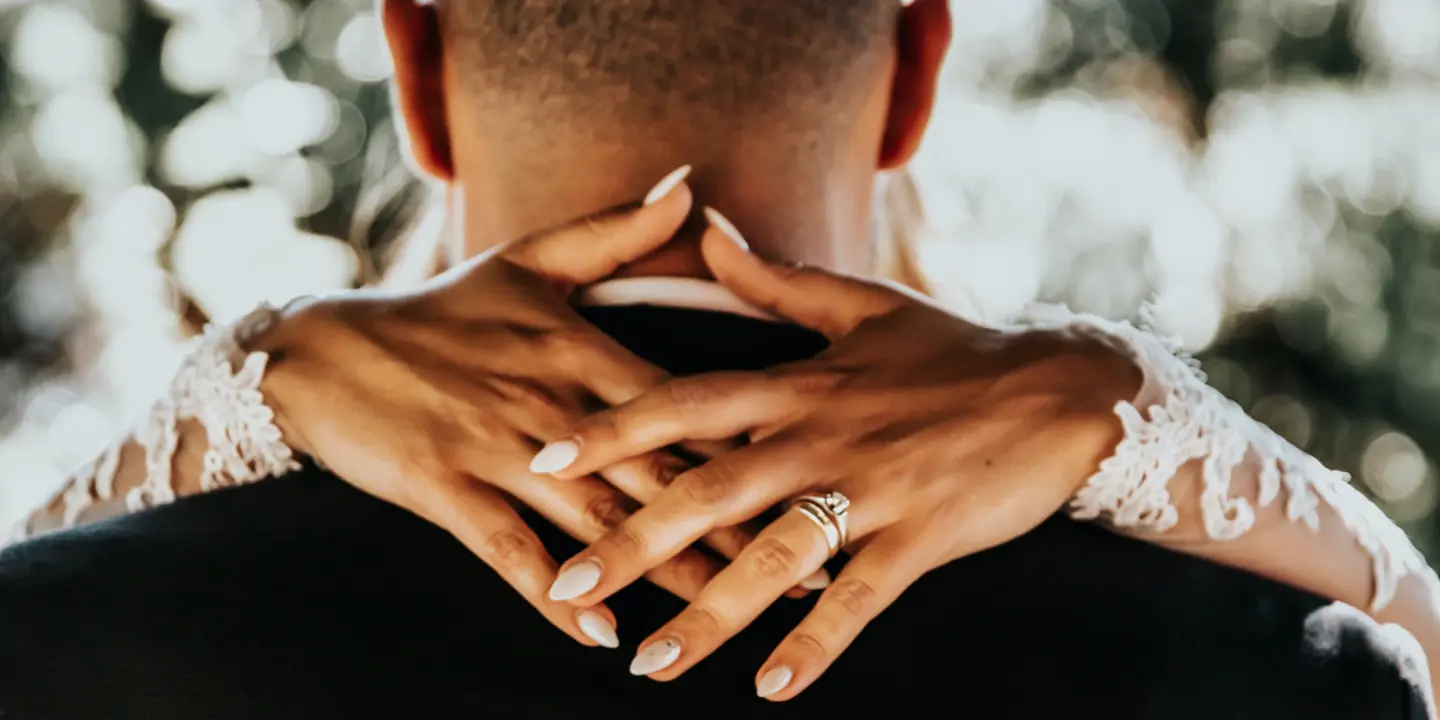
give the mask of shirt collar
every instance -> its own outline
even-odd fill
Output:
[[[784,322],[780,318],[743,300],[718,283],[690,278],[666,277],[638,277],[605,281],[582,289],[573,297],[573,304],[581,307],[590,306],[595,307],[645,305],[727,313],[773,322]]]

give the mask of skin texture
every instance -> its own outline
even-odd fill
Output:
[[[664,131],[646,127],[635,142],[564,143],[562,156],[528,160],[553,169],[539,180],[506,163],[517,128],[493,122],[461,79],[466,69],[446,47],[441,13],[406,0],[387,0],[382,11],[396,70],[396,98],[417,166],[449,187],[466,256],[481,256],[409,295],[358,295],[300,308],[267,342],[277,360],[266,387],[287,436],[352,483],[447,528],[499,571],[559,627],[586,645],[596,642],[578,622],[589,611],[615,626],[604,597],[644,575],[695,602],[641,648],[662,647],[667,664],[639,668],[658,681],[679,676],[820,565],[826,551],[816,527],[788,512],[754,540],[728,529],[805,490],[838,489],[851,496],[855,560],[756,675],[757,692],[773,700],[791,699],[812,683],[876,614],[928,569],[1021,535],[1062,506],[1118,439],[1111,405],[1136,394],[1136,369],[1107,352],[1045,336],[1006,336],[984,331],[903,292],[845,276],[867,274],[871,192],[878,172],[904,164],[919,146],[951,29],[945,0],[918,0],[901,11],[889,51],[860,84],[854,122],[835,130],[824,162],[794,165],[764,141],[702,147],[666,141]],[[755,375],[720,375],[672,384],[576,321],[563,300],[573,286],[621,275],[713,276],[749,301],[830,336],[835,347],[814,361]],[[1364,593],[1364,558],[1332,533],[1322,545],[1342,551],[1324,558],[1304,538],[1236,553],[1200,540],[1185,550],[1352,601]],[[599,558],[593,589],[550,593],[557,569],[504,500],[508,493],[594,546],[566,564],[567,570]],[[647,231],[584,223],[548,242],[524,239],[643,197],[657,178],[684,164],[694,164],[691,182],[645,212]],[[724,441],[739,435],[750,442],[690,472],[654,458],[672,443]],[[579,445],[576,462],[541,484],[527,466],[540,444],[568,438]],[[1413,592],[1395,606],[1400,622],[1430,644],[1434,605]],[[727,571],[692,558],[698,540],[737,560]],[[742,250],[731,227],[744,227],[751,251]],[[366,414],[387,419],[374,425],[354,424]],[[616,408],[581,421],[591,406]],[[723,210],[702,222],[699,205]],[[194,462],[192,434],[180,462]],[[135,477],[133,449],[122,472]]]
[[[662,482],[690,466],[670,452],[645,453],[571,485],[542,480],[526,468],[539,445],[560,437],[591,408],[623,402],[667,379],[663,372],[640,360],[583,320],[565,301],[573,287],[595,281],[666,242],[687,218],[694,198],[683,181],[648,206],[571,224],[533,238],[516,241],[454,269],[410,293],[355,292],[295,306],[249,350],[269,353],[271,360],[261,388],[287,443],[360,489],[410,511],[449,531],[509,582],[559,628],[586,645],[612,642],[616,618],[602,605],[578,609],[546,597],[557,566],[510,504],[511,498],[535,510],[578,539],[594,540],[663,488]],[[681,597],[694,597],[720,566],[714,556],[689,550],[646,575]],[[115,483],[115,500],[93,504],[79,520],[87,523],[124,512],[122,498],[145,479],[144,450],[133,440],[125,445]],[[184,427],[174,469],[177,496],[197,495],[206,439],[202,428]],[[747,530],[725,527],[704,540],[721,557],[734,557],[750,540]],[[58,497],[28,520],[33,533],[60,526],[65,503]],[[700,443],[691,454],[703,456],[708,449]]]
[[[853,502],[849,515],[852,558],[806,620],[783,642],[757,676],[757,691],[772,700],[789,700],[815,681],[872,619],[925,573],[948,562],[1015,539],[1059,511],[1120,438],[1122,430],[1111,410],[1116,399],[1137,394],[1142,378],[1130,361],[1103,347],[1041,333],[1010,334],[978,327],[899,289],[821,271],[766,265],[713,228],[702,245],[713,274],[744,299],[829,337],[832,347],[814,359],[757,373],[716,374],[672,381],[581,423],[568,441],[580,449],[574,463],[555,473],[567,480],[676,442],[746,435],[751,443],[679,476],[661,496],[568,563],[562,576],[596,577],[591,589],[570,599],[580,608],[596,604],[717,526],[748,519],[802,493],[840,491]],[[778,518],[678,616],[643,642],[633,671],[660,680],[675,679],[751,622],[784,592],[829,559],[824,537],[806,517],[789,511]]]

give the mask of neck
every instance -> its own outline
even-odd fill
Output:
[[[666,276],[710,278],[698,250],[698,237],[704,226],[699,213],[707,204],[723,212],[744,233],[753,250],[768,260],[800,263],[860,276],[872,270],[869,232],[873,174],[836,170],[807,172],[770,163],[696,163],[689,182],[695,196],[695,219],[676,239],[656,253],[628,266],[619,276]],[[636,202],[662,177],[686,161],[677,154],[673,157],[637,157],[619,164],[611,158],[596,158],[594,173],[581,171],[587,165],[574,157],[566,163],[576,171],[542,173],[529,168],[506,168],[499,162],[456,183],[463,220],[459,225],[466,257],[496,245],[550,229],[595,213]]]

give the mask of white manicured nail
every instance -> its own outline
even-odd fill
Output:
[[[757,695],[763,699],[784,690],[791,683],[793,676],[791,669],[785,666],[780,666],[770,670],[761,677],[757,684]]]
[[[632,662],[630,668],[631,675],[646,676],[664,669],[672,665],[678,659],[681,649],[680,643],[672,639],[667,639],[652,644],[641,650]]]
[[[564,440],[551,443],[543,447],[533,458],[529,468],[532,473],[541,474],[549,474],[562,471],[571,466],[578,457],[580,450],[580,444],[573,440]]]
[[[549,591],[549,599],[557,601],[567,601],[579,597],[592,590],[597,586],[600,579],[602,570],[599,564],[594,561],[586,561],[571,566],[559,574]]]
[[[645,198],[644,205],[653,205],[666,197],[688,177],[692,170],[692,166],[685,165],[672,172],[660,181]]]
[[[804,589],[813,591],[826,589],[830,584],[831,578],[827,570],[821,569],[812,574],[801,581],[800,586]]]
[[[613,649],[619,647],[619,639],[613,624],[604,616],[594,611],[588,610],[579,614],[576,622],[583,633],[603,647]]]
[[[750,248],[743,236],[730,220],[713,207],[706,207],[704,213],[709,222],[742,249],[748,252]]]

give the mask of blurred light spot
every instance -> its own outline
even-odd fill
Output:
[[[33,120],[33,139],[36,151],[52,175],[67,187],[82,192],[92,192],[105,188],[119,188],[135,182],[139,177],[144,149],[142,140],[112,96],[98,88],[81,88],[63,92],[44,104]]]
[[[123,49],[113,37],[97,29],[78,9],[62,5],[36,3],[26,8],[9,41],[10,58],[13,69],[31,81],[52,91],[76,87],[111,87],[116,83],[124,66]]]
[[[291,206],[295,217],[306,217],[321,211],[330,204],[335,191],[330,168],[311,158],[292,155],[279,161],[256,177],[257,183],[276,188]]]
[[[350,18],[357,10],[341,0],[315,0],[310,3],[305,12],[301,42],[307,54],[314,58],[327,60],[334,59],[340,36]]]
[[[389,78],[393,71],[390,54],[385,43],[384,32],[377,14],[367,12],[353,16],[338,37],[335,55],[339,68],[350,77],[362,82],[376,82]]]
[[[228,0],[208,0],[201,10],[181,18],[167,32],[162,48],[161,67],[166,80],[178,90],[198,94],[208,93],[257,81],[266,75],[271,64],[268,39],[263,31],[261,10],[255,2],[235,2]]]
[[[17,309],[18,319],[24,328],[33,334],[42,337],[61,337],[65,329],[81,315],[80,301],[76,295],[71,268],[64,256],[52,256],[45,261],[31,267],[22,277],[17,290]]]
[[[334,131],[338,123],[338,109],[334,96],[318,86],[278,79],[270,79],[257,84],[242,96],[238,104],[239,120],[245,135],[256,148],[269,155],[286,155],[321,141]]]
[[[1288,395],[1272,395],[1259,400],[1252,409],[1251,414],[1257,420],[1265,424],[1299,448],[1305,449],[1312,439],[1314,420],[1310,411],[1303,403]]]
[[[222,98],[209,103],[187,116],[166,139],[159,163],[159,171],[166,181],[180,186],[203,187],[246,176],[262,163],[263,157],[250,139],[233,104]]]
[[[1399,503],[1414,495],[1427,480],[1430,474],[1429,464],[1420,448],[1411,438],[1398,432],[1391,431],[1380,435],[1370,442],[1362,454],[1361,465],[1361,476],[1364,482],[1378,498],[1391,503]]]
[[[277,53],[289,47],[297,38],[300,28],[299,16],[295,8],[290,4],[281,0],[259,0],[261,16],[262,31],[266,39],[266,45],[271,53]]]
[[[338,240],[302,233],[294,227],[293,208],[283,195],[272,189],[260,188],[211,194],[194,205],[183,224],[174,244],[173,264],[178,282],[214,321],[223,322],[237,318],[262,301],[282,303],[301,295],[327,293],[349,288],[358,270],[358,259],[351,248]]]

